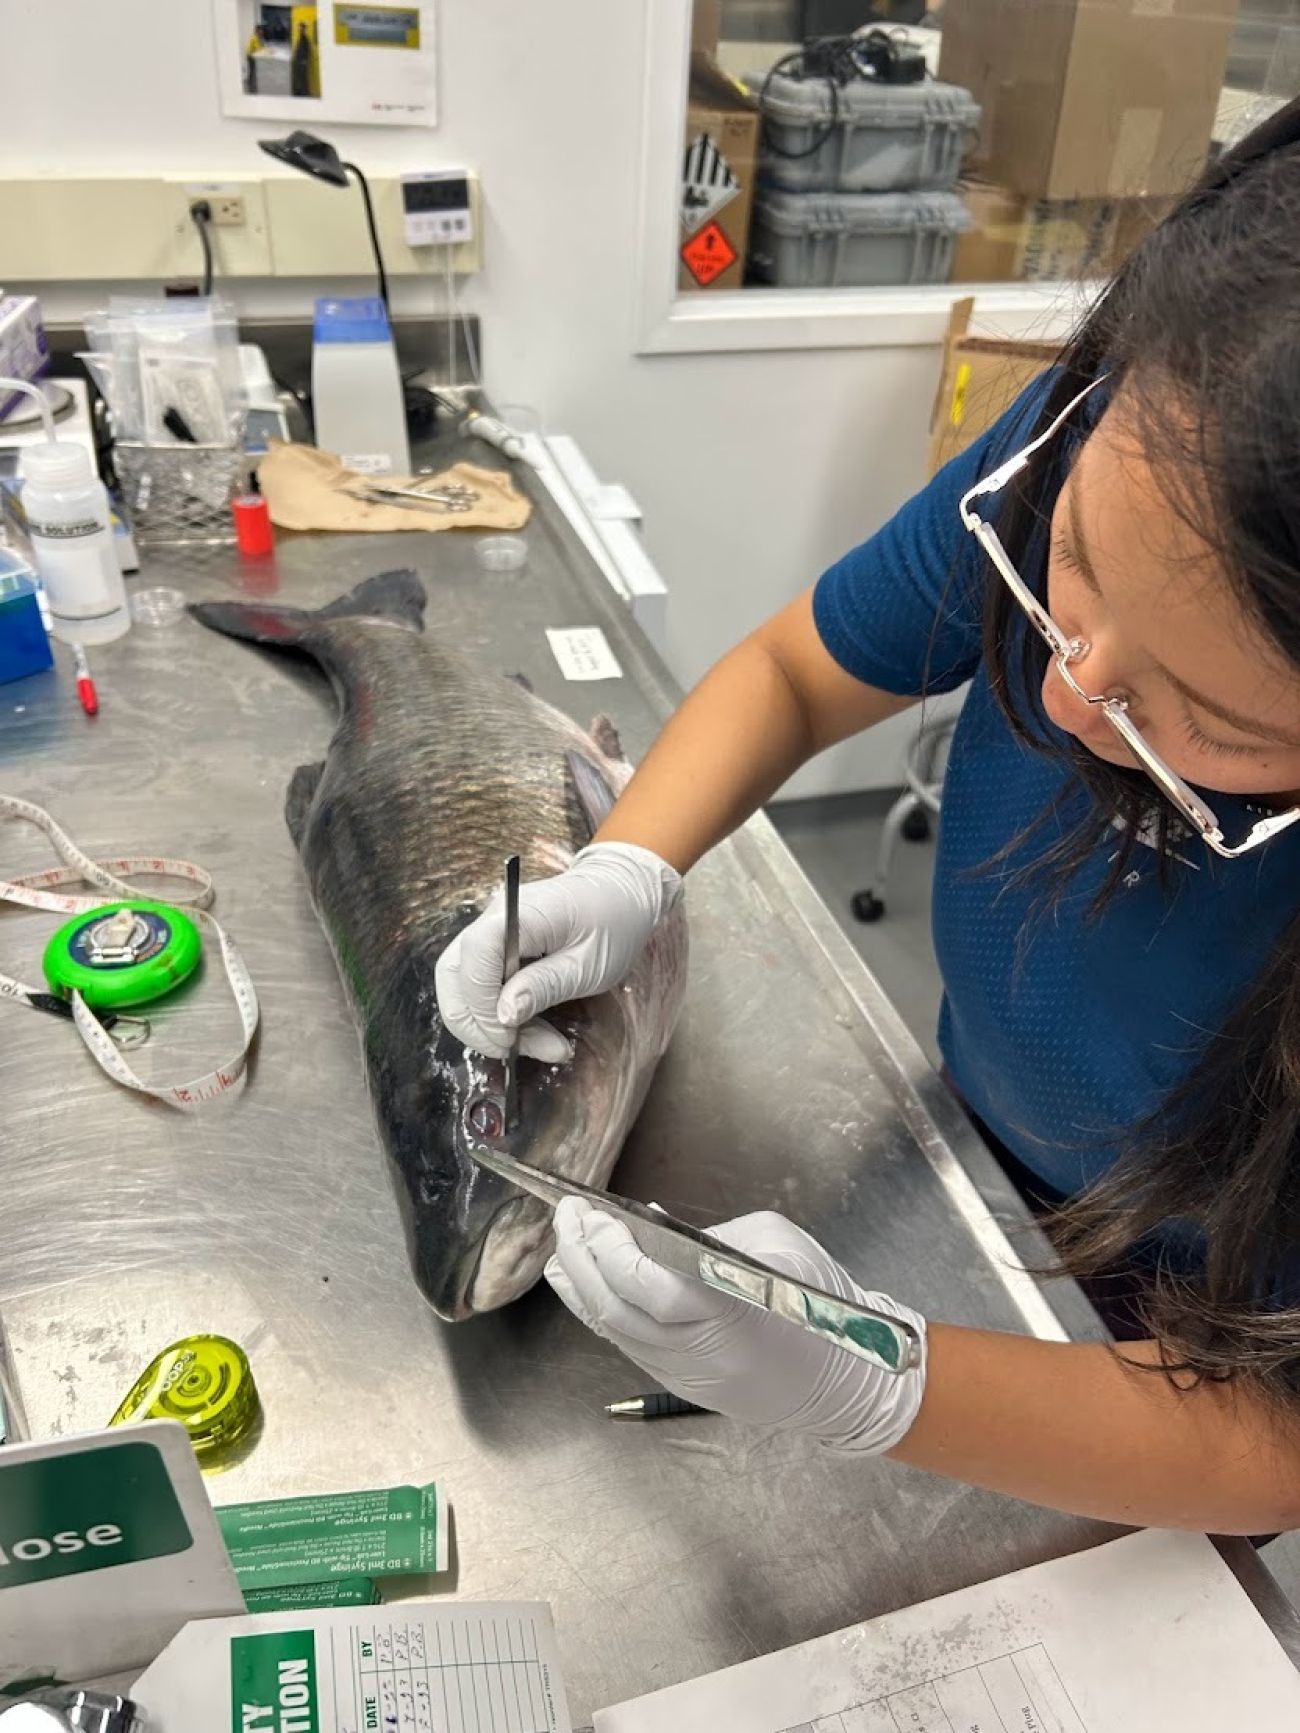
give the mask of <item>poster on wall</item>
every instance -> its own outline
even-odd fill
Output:
[[[436,25],[434,0],[414,0],[408,4],[354,4],[347,0],[323,0],[308,5],[277,0],[211,0],[221,108],[229,116],[289,120],[309,131],[316,123],[341,122],[398,125],[433,125],[436,120]]]

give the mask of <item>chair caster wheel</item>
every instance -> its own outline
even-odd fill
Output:
[[[862,890],[853,895],[850,905],[852,914],[858,921],[868,924],[876,922],[885,914],[885,903],[871,890]]]

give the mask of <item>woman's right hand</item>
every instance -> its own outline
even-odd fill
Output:
[[[570,1043],[540,1016],[553,1005],[606,992],[626,976],[658,923],[682,895],[682,877],[654,852],[628,842],[595,843],[579,853],[569,868],[552,878],[522,885],[519,906],[520,956],[530,960],[502,987],[505,934],[504,892],[497,893],[482,914],[451,942],[436,965],[436,992],[443,1023],[469,1049],[500,1059],[509,1051],[514,1031],[522,1025],[519,1050],[532,1057],[556,1064],[570,1057]]]

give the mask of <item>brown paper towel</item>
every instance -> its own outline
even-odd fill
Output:
[[[338,457],[314,447],[273,441],[257,472],[273,523],[281,529],[373,532],[454,529],[517,531],[528,522],[532,507],[506,474],[460,462],[435,476],[367,476],[346,467]],[[468,511],[442,512],[423,505],[407,507],[393,503],[372,503],[353,492],[377,483],[387,486],[421,486],[450,485],[473,489],[480,497]]]

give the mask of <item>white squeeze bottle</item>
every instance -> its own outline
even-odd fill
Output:
[[[131,625],[123,580],[115,552],[107,492],[94,473],[89,453],[78,444],[50,442],[30,444],[21,453],[22,503],[38,569],[50,606],[53,635],[63,641],[94,645],[108,642],[125,634]]]

